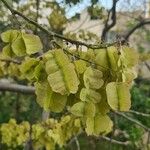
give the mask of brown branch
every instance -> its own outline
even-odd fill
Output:
[[[15,59],[6,59],[0,58],[0,61],[11,63],[18,64],[18,65],[22,63],[21,62]]]
[[[14,83],[12,83],[4,81],[0,81],[0,91],[7,91],[20,93],[27,94],[34,94],[35,92],[35,88],[31,86],[22,85]]]
[[[150,128],[149,128],[141,123],[135,119],[128,116],[120,112],[115,111],[114,113],[115,113],[120,116],[132,122],[141,127],[147,131],[150,132]]]
[[[38,23],[39,14],[39,10],[40,0],[36,0],[36,22]]]
[[[150,19],[147,19],[143,20],[136,24],[133,28],[128,31],[124,37],[124,38],[126,41],[129,40],[130,37],[136,30],[145,25],[150,24]]]
[[[108,32],[116,23],[116,5],[118,1],[119,0],[113,0],[113,4],[112,8],[108,11],[108,16],[105,23],[103,31],[102,30],[101,40],[104,41],[106,40],[106,37]],[[109,25],[109,20],[111,19],[111,23]],[[111,18],[110,17],[111,14]]]
[[[55,37],[63,40],[72,44],[85,46],[89,48],[95,49],[104,48],[114,45],[116,42],[112,43],[109,43],[97,45],[89,44],[79,41],[68,38],[65,37],[61,35],[54,32],[48,30],[43,27],[36,22],[34,20],[30,19],[24,15],[20,12],[14,9],[10,6],[9,5],[6,1],[7,0],[1,0],[6,7],[10,10],[13,15],[17,15],[24,19],[25,20],[29,23],[35,26],[41,30],[41,31],[45,32],[48,36],[53,37]]]
[[[99,137],[105,140],[114,144],[122,145],[123,146],[127,146],[131,144],[131,142],[129,141],[124,142],[113,139],[105,136],[101,136]]]
[[[144,63],[150,72],[150,65],[146,62],[144,62]]]

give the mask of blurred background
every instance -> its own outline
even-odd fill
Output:
[[[110,43],[118,40],[128,42],[130,46],[137,50],[140,54],[140,59],[138,67],[137,65],[138,76],[135,80],[131,91],[132,99],[132,106],[131,110],[141,113],[127,113],[128,116],[140,122],[150,128],[150,50],[150,0],[6,0],[12,7],[28,17],[32,19],[47,29],[63,35],[72,39],[83,41],[87,43],[97,44],[104,41]],[[111,116],[115,123],[115,129],[109,136],[116,140],[123,141],[132,141],[131,145],[127,145],[117,144],[102,138],[88,137],[84,135],[80,135],[78,138],[80,147],[81,150],[149,150],[150,135],[147,131],[122,117]],[[36,102],[34,95],[26,95],[5,91],[0,91],[0,123],[8,122],[10,118],[14,118],[19,122],[26,120],[32,123],[42,120],[42,110]],[[51,42],[48,42],[51,40],[46,34],[24,20],[20,17],[14,17],[7,8],[6,9],[0,0],[0,33],[10,28],[26,30],[28,32],[36,34],[40,36],[44,46],[44,50],[48,50],[52,48]],[[76,142],[73,142],[66,147],[61,149],[73,150],[77,150]],[[0,149],[3,150],[9,150],[6,145],[1,144]],[[1,40],[0,43],[0,50],[2,50],[3,45]],[[23,150],[23,147],[18,147],[17,150]],[[55,113],[51,115],[55,117]],[[73,45],[67,45],[71,47]]]

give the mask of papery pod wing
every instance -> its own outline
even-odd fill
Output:
[[[7,75],[8,73],[7,63],[2,61],[0,61],[0,66],[1,70],[3,73],[3,75]]]
[[[46,110],[50,109],[49,108],[49,105],[52,93],[51,89],[50,88],[48,83],[45,82],[41,83],[43,82],[40,83],[36,82],[35,85],[35,91],[37,98],[38,99],[36,99],[38,104],[43,108]]]
[[[86,66],[86,62],[82,60],[77,60],[75,61],[74,62],[75,68],[78,74],[83,74],[87,67]]]
[[[95,59],[96,64],[98,64],[98,66],[100,69],[100,70],[104,71],[108,69],[110,67],[109,64],[108,56],[107,51],[106,49],[100,49],[99,52],[98,51]]]
[[[34,74],[34,76],[37,81],[45,80],[47,78],[47,74],[46,73],[44,64],[41,62],[35,67]]]
[[[87,49],[87,51],[79,51],[79,54],[80,58],[90,61],[91,61],[95,59],[95,54],[93,49]]]
[[[97,89],[101,88],[101,87],[104,83],[104,81],[102,79],[103,75],[101,71],[98,70],[91,67],[88,67],[84,73],[83,80],[84,78],[84,84],[86,88]]]
[[[134,49],[127,46],[122,46],[121,54],[122,56],[122,60],[125,66],[126,64],[128,68],[129,67],[132,67],[136,65],[137,64],[138,64],[139,57],[138,52],[137,53]]]
[[[7,44],[4,48],[3,46],[2,52],[3,56],[7,58],[8,57],[9,58],[15,56],[14,52],[12,51],[11,44]]]
[[[64,79],[63,75],[61,71],[62,70],[58,70],[58,71],[52,74],[49,74],[47,79],[53,91],[59,93],[63,95],[68,94],[68,92]]]
[[[94,117],[95,116],[96,108],[95,110],[95,105],[93,103],[87,102],[89,103],[85,102],[79,102],[75,104],[71,107],[71,110],[70,110],[73,115],[81,117]]]
[[[43,46],[39,37],[35,35],[31,34],[22,33],[22,38],[24,42],[26,49],[26,53],[30,55],[38,52],[41,50],[42,50]]]
[[[17,64],[11,63],[10,63],[8,67],[8,73],[10,76],[17,77],[19,78],[20,74],[19,67]]]
[[[19,68],[20,68],[20,72],[21,72],[23,76],[29,80],[32,80],[34,77],[34,71],[35,67],[39,64],[39,60],[38,60],[35,58],[26,58],[26,60],[21,64]]]
[[[96,108],[94,103],[90,102],[85,102],[84,112],[84,116],[87,117],[94,117],[96,112]]]
[[[3,77],[5,74],[5,62],[0,61],[0,77]]]
[[[124,82],[131,83],[137,76],[137,74],[134,68],[132,69],[125,69],[122,74],[122,81]]]
[[[53,92],[51,97],[49,109],[54,112],[62,112],[66,105],[67,100],[67,96],[66,95],[62,95],[58,93]]]
[[[13,42],[11,46],[12,50],[16,56],[24,56],[26,53],[26,46],[23,39],[22,38],[22,34],[20,34]]]
[[[83,101],[91,102],[96,103],[100,102],[101,98],[101,97],[100,93],[97,92],[91,89],[82,88],[80,94],[80,99]]]
[[[19,31],[15,30],[8,30],[6,31],[1,34],[1,38],[3,42],[9,43],[14,41],[18,36],[20,33]]]
[[[118,64],[119,56],[117,48],[114,46],[109,46],[111,47],[107,47],[107,51],[108,59],[110,66],[111,69],[116,71],[118,69],[118,65],[116,64]]]
[[[56,50],[52,52],[51,59],[47,62],[46,63],[46,71],[48,74],[48,81],[53,91],[59,93],[63,95],[73,93],[73,94],[77,92],[78,88],[79,82],[77,75],[75,71],[74,65],[71,63],[70,62],[66,54],[61,50]]]
[[[15,30],[9,30],[1,34],[1,37],[3,41],[10,44],[11,48],[12,51],[18,56],[24,56],[26,53],[30,55],[36,53],[41,50],[42,50],[43,47],[41,41],[39,37],[35,35],[23,33],[23,32]],[[7,53],[8,51],[8,46],[7,48]],[[10,52],[10,49],[9,50]]]
[[[70,111],[71,111],[72,114],[76,116],[83,117],[84,113],[84,111],[85,103],[83,102],[80,102],[76,103],[72,106]]]
[[[123,82],[111,82],[107,84],[106,88],[107,100],[109,105],[113,110],[124,111],[128,111],[130,109],[131,105],[130,95],[129,86],[127,83]]]
[[[87,134],[89,135],[93,135],[97,136],[101,134],[109,134],[107,133],[111,132],[113,124],[113,123],[110,118],[106,115],[104,115],[96,114],[96,116],[92,118],[87,118],[86,123],[86,129],[85,129]]]
[[[44,82],[36,82],[35,85],[35,90],[36,88],[35,92],[37,96],[37,103],[45,110],[49,110],[55,112],[61,112],[64,108],[66,104],[67,100],[67,96],[66,95],[62,95],[58,93],[54,93],[51,89],[47,81],[42,81]]]
[[[110,111],[110,106],[109,106],[107,101],[106,92],[103,90],[100,91],[101,97],[102,97],[100,102],[96,104],[96,109],[98,114],[99,113],[103,115],[104,115]]]

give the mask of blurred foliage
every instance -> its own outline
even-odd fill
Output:
[[[1,109],[0,118],[0,123],[7,122],[8,122],[10,118],[14,118],[19,122],[26,120],[32,122],[39,120],[41,118],[41,114],[42,110],[36,102],[35,100],[35,96],[28,95],[24,95],[16,93],[6,92],[1,92],[0,95],[0,111]]]
[[[100,19],[104,18],[104,8],[98,5],[93,5],[88,7],[88,12],[91,17],[92,20]]]

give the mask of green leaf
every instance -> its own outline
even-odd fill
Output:
[[[73,93],[73,94],[77,92],[78,88],[79,82],[77,75],[75,71],[74,65],[71,63],[70,63],[69,59],[65,53],[61,50],[56,50],[51,52],[48,57],[52,58],[50,59],[46,62],[46,71],[48,75],[48,81],[51,87],[54,92],[59,93],[63,95]]]
[[[43,47],[40,39],[38,36],[30,34],[22,33],[22,37],[26,48],[26,53],[30,55],[38,52],[41,50],[42,50]]]
[[[91,102],[96,103],[100,102],[101,98],[101,97],[100,93],[97,92],[91,89],[82,88],[80,94],[80,99],[83,101]]]
[[[67,96],[59,94],[60,93],[54,93],[51,89],[47,81],[42,81],[44,82],[36,82],[35,85],[36,90],[35,92],[37,96],[37,101],[38,103],[43,109],[48,110],[55,112],[61,112],[64,108],[66,104],[67,100]]]
[[[113,124],[110,118],[106,115],[95,114],[97,115],[93,118],[87,118],[86,123],[86,129],[85,129],[87,134],[89,135],[93,135],[98,136],[100,134],[108,134],[112,129]]]
[[[114,110],[124,111],[128,111],[131,106],[130,93],[129,89],[129,85],[127,83],[123,82],[112,82],[108,83],[106,87],[107,99],[109,106]]]
[[[104,81],[102,79],[103,75],[101,71],[98,70],[91,67],[88,67],[84,73],[83,80],[84,78],[84,84],[86,88],[97,89],[101,88],[104,83]]]
[[[75,104],[71,107],[71,110],[70,110],[72,114],[76,116],[83,117],[83,116],[86,117],[94,117],[95,115],[95,110],[96,112],[95,105],[93,103],[89,102],[88,103],[86,102],[79,102]]]

